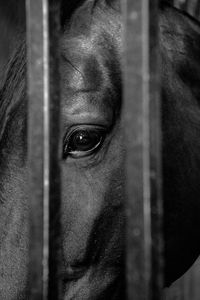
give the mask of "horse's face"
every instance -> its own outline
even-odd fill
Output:
[[[112,283],[120,278],[122,265],[122,256],[123,202],[123,140],[119,115],[121,103],[121,96],[120,59],[121,51],[119,42],[121,29],[118,13],[110,7],[103,6],[95,7],[93,13],[86,14],[87,10],[92,10],[91,4],[85,4],[76,14],[69,29],[64,34],[61,43],[61,52],[62,62],[61,66],[62,86],[63,155],[62,172],[62,213],[64,261],[64,268],[66,279],[71,279],[68,284],[70,289],[67,299],[93,299],[105,289],[112,289]],[[86,28],[90,22],[90,29]]]
[[[124,152],[124,141],[121,126],[120,112],[121,108],[121,24],[116,2],[111,0],[109,4],[103,1],[85,1],[83,5],[77,10],[66,27],[60,42],[61,64],[62,129],[61,136],[63,140],[62,175],[61,239],[62,257],[62,270],[65,295],[65,299],[122,299],[123,283],[123,195],[124,176],[123,172]],[[194,24],[170,11],[163,11],[160,21],[161,33],[159,38],[163,64],[162,84],[163,92],[163,153],[165,216],[165,226],[167,257],[167,281],[170,282],[183,273],[196,257],[199,252],[199,241],[198,234],[199,222],[198,213],[200,209],[198,200],[200,195],[198,180],[199,176],[199,123],[198,105],[199,86],[196,81],[200,63],[194,64],[199,58],[199,33]],[[29,211],[28,207],[26,106],[25,87],[25,53],[20,49],[10,66],[5,86],[1,95],[0,112],[0,164],[1,168],[0,199],[0,299],[26,299],[25,293],[28,274]],[[190,52],[187,46],[191,41],[191,37],[194,42]],[[189,67],[190,77],[186,76]]]

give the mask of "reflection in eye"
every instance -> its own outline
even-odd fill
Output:
[[[87,127],[86,125],[81,127],[80,126],[78,127],[68,134],[65,140],[64,153],[64,159],[68,156],[75,158],[85,157],[90,155],[97,151],[99,149],[103,142],[105,137],[105,130],[104,130],[100,127],[98,128],[97,126],[93,127],[88,125]]]

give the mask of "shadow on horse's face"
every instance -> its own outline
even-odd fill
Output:
[[[65,299],[123,299],[124,282],[123,265],[123,228],[124,218],[123,214],[124,180],[123,166],[124,162],[124,140],[121,127],[121,58],[122,54],[121,39],[121,25],[120,16],[113,1],[106,2],[102,1],[86,1],[77,10],[67,25],[60,41],[61,61],[62,131],[63,145],[62,174],[61,240],[62,256],[62,270]],[[165,220],[165,228],[167,256],[167,283],[171,282],[183,273],[199,253],[198,230],[198,217],[199,205],[196,200],[200,192],[198,186],[198,159],[199,155],[197,139],[199,130],[198,100],[198,85],[182,74],[189,67],[193,71],[195,54],[200,47],[198,43],[199,33],[190,53],[186,47],[180,54],[180,44],[186,46],[189,40],[195,37],[195,25],[185,17],[181,17],[179,13],[168,9],[162,12],[160,22],[160,39],[163,73],[162,79],[163,97],[163,157],[165,204],[166,213]],[[26,290],[28,271],[29,211],[28,207],[26,107],[25,86],[25,44],[23,44],[11,62],[7,74],[7,80],[1,93],[0,112],[0,177],[0,299],[26,299]],[[172,26],[178,22],[177,28]],[[191,203],[187,202],[189,195]],[[187,58],[187,64],[183,63]],[[196,74],[200,74],[198,68]]]

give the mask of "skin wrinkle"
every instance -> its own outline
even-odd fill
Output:
[[[103,83],[103,77],[101,71],[102,70],[98,67],[98,63],[93,55],[91,55],[87,58],[83,60],[82,56],[81,59],[80,63],[76,62],[77,66],[75,70],[69,80],[67,80],[66,85],[68,89],[74,89],[76,93],[77,92],[98,91],[102,85]],[[95,74],[95,78],[94,76],[93,74]]]
[[[73,62],[69,62],[71,61],[66,57],[64,53],[61,53],[61,59],[62,63],[60,64],[63,64],[65,62],[70,65],[73,69],[79,73],[80,73],[80,74],[84,81],[84,74],[82,73],[81,72],[76,66],[71,63]]]

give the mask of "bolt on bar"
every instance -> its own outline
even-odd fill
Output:
[[[127,218],[126,225],[126,248],[127,256],[126,260],[127,288],[127,300],[154,300],[161,299],[161,290],[163,285],[162,266],[162,234],[161,230],[162,226],[161,177],[161,146],[160,103],[159,99],[160,93],[159,85],[158,36],[158,5],[157,1],[137,0],[126,0],[123,9],[125,28],[125,48],[124,71],[124,100],[123,115],[127,149],[126,156],[126,214]]]
[[[38,299],[59,299],[60,285],[58,278],[58,258],[59,254],[58,247],[59,225],[58,219],[60,198],[59,181],[60,183],[59,166],[59,110],[59,61],[58,52],[59,24],[59,2],[44,0],[26,0],[27,22],[27,28],[28,92],[28,148],[29,170],[30,196],[30,283],[30,300]],[[57,240],[52,241],[56,236]]]

